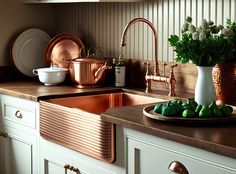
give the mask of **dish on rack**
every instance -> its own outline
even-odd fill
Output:
[[[50,37],[46,32],[40,29],[36,28],[32,28],[24,31],[20,34],[18,36],[15,40],[11,46],[11,52],[10,61],[13,66],[17,71],[26,76],[32,77],[34,76],[32,72],[32,70],[38,68],[47,66],[46,65],[46,63],[44,59],[44,53],[47,45],[51,38]]]
[[[49,43],[46,49],[44,57],[45,57],[45,61],[46,61],[48,65],[53,64],[57,64],[59,67],[64,68],[69,68],[69,61],[73,59],[78,58],[85,55],[84,47],[84,46],[81,40],[76,36],[72,34],[68,33],[63,33],[56,35]]]

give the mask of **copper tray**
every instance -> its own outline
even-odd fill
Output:
[[[233,106],[233,112],[230,116],[226,117],[213,117],[201,118],[197,117],[189,118],[185,118],[181,116],[171,117],[164,116],[153,111],[155,105],[149,105],[151,106],[144,107],[143,112],[144,115],[152,119],[158,120],[166,122],[183,123],[215,123],[230,122],[236,120],[236,107]]]
[[[68,33],[62,33],[57,35],[52,39],[51,40],[47,46],[44,57],[45,57],[46,62],[49,66],[52,63],[56,64],[60,67],[65,68],[69,68],[69,61],[73,59],[77,58],[81,56],[85,56],[85,49],[80,49],[84,47],[84,46],[81,40],[76,36],[72,34]],[[81,54],[80,56],[80,52],[81,50]]]

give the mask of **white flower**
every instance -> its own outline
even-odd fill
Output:
[[[233,35],[233,31],[229,29],[227,29],[225,28],[221,30],[222,34],[226,37],[229,37]]]
[[[222,25],[218,25],[218,27],[220,30],[224,29],[224,26]]]
[[[194,25],[190,24],[188,27],[188,30],[192,33],[194,33],[196,31],[196,27]]]
[[[204,19],[203,18],[201,25],[202,29],[204,30],[208,29],[208,22]]]
[[[209,26],[211,26],[215,23],[213,21],[209,20],[208,23]]]
[[[211,27],[211,30],[212,34],[216,34],[219,33],[220,30],[219,27],[218,27],[214,25]]]
[[[184,23],[182,27],[182,31],[185,32],[188,30],[188,23]]]
[[[206,33],[202,31],[203,32],[200,32],[199,36],[199,40],[202,41],[205,39],[206,39]]]
[[[192,39],[194,40],[198,40],[199,38],[199,33],[198,32],[194,32],[192,35]]]
[[[189,15],[186,19],[186,22],[191,23],[192,21],[192,19]]]

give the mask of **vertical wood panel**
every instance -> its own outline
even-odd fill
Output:
[[[159,0],[158,3],[158,25],[157,30],[159,31],[158,34],[159,32],[158,37],[158,56],[159,60],[163,60],[163,0]]]
[[[236,1],[234,0],[232,0],[231,3],[231,19],[235,21],[236,21],[236,11],[235,13],[236,9]]]
[[[210,16],[212,21],[216,22],[217,18],[217,14],[216,16],[217,12],[217,8],[216,1],[218,0],[211,0],[210,5]]]
[[[175,8],[174,7],[175,3],[171,3],[171,0],[169,0],[169,5],[168,3],[169,7],[168,16],[169,16],[168,31],[168,36],[171,34],[174,34],[175,32],[175,27],[174,20],[175,14],[174,16],[175,12]],[[174,57],[174,55],[173,48],[167,47],[168,49],[168,54],[166,58],[167,58],[167,61],[173,61]],[[167,39],[168,42],[168,37]]]
[[[153,34],[150,28],[145,24],[138,23],[131,27],[127,34],[127,46],[121,50],[120,46],[120,38],[125,25],[131,20],[136,17],[144,17],[151,21],[157,29],[158,35],[158,56],[159,60],[171,62],[174,60],[175,55],[172,48],[169,48],[168,37],[172,34],[180,34],[182,24],[184,23],[187,16],[192,16],[194,25],[200,25],[203,18],[208,20],[210,19],[218,24],[225,24],[227,18],[234,20],[236,20],[236,4],[235,0],[161,0],[157,1],[146,2],[112,3],[88,3],[66,4],[59,6],[60,14],[59,18],[62,20],[59,25],[59,32],[71,32],[79,36],[88,47],[97,47],[102,46],[105,57],[118,57],[123,49],[123,53],[126,58],[141,59],[147,59],[152,60],[154,56]]]

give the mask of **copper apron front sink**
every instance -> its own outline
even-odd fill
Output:
[[[63,98],[51,99],[43,101],[40,101],[40,133],[42,137],[49,140],[65,146],[93,157],[110,163],[115,160],[115,125],[101,120],[100,114],[104,112],[109,108],[151,103],[158,102],[163,100],[155,98],[144,96],[126,93],[111,93],[107,94],[103,94]]]

